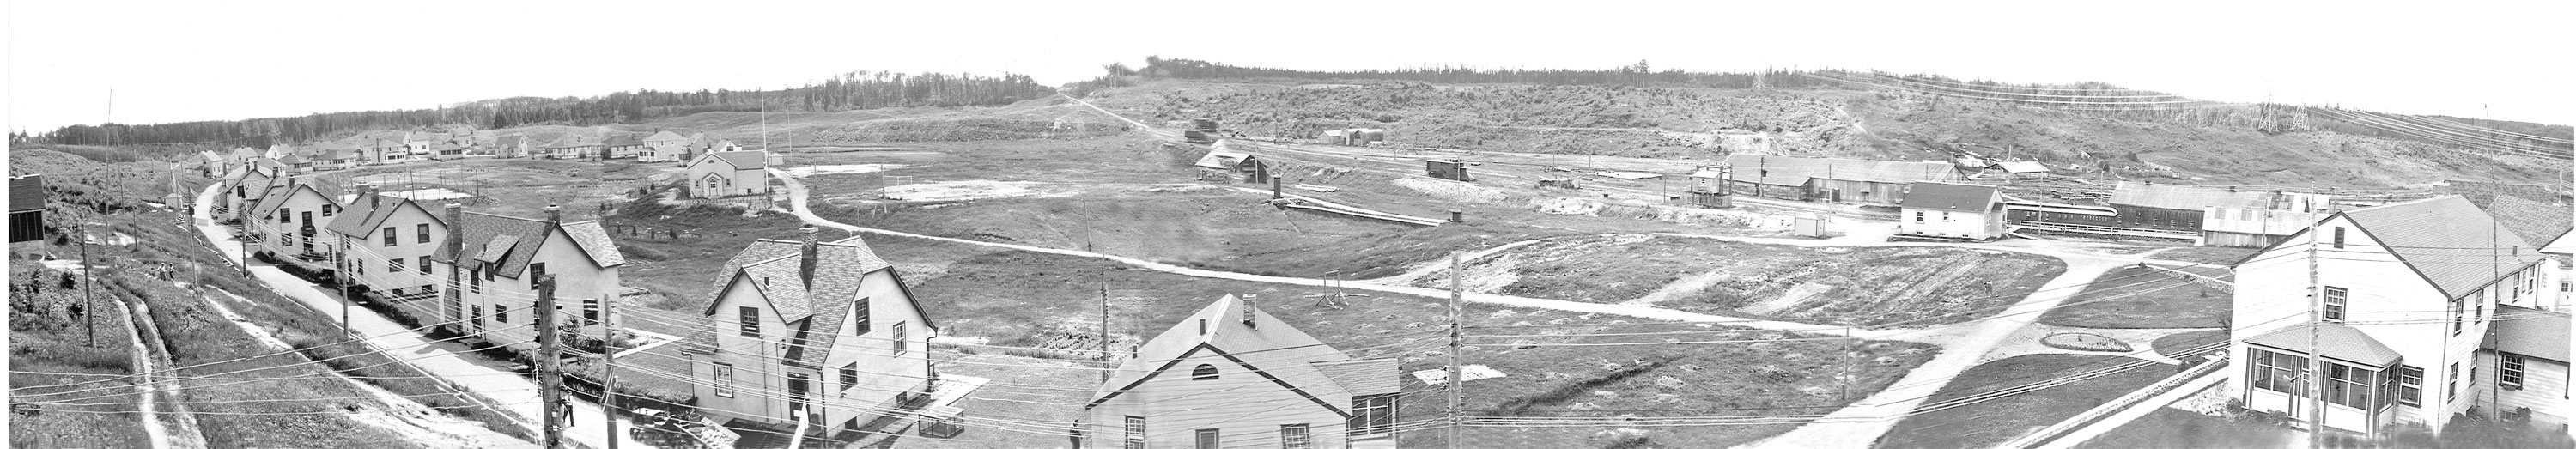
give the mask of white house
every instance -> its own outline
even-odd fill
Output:
[[[1900,205],[1899,235],[1984,241],[2001,238],[2005,232],[2004,203],[2000,193],[1992,186],[1958,184],[1935,182],[1918,182],[1910,185]]]
[[[445,276],[430,257],[449,239],[449,223],[415,201],[397,196],[378,194],[373,184],[360,184],[342,216],[329,229],[336,239],[342,273],[351,281],[387,298],[398,300],[422,299],[437,292]]]
[[[1254,306],[1252,297],[1227,296],[1206,306],[1145,343],[1096,390],[1073,429],[1076,448],[1206,448],[1229,447],[1392,448],[1399,389],[1396,359],[1354,359]]]
[[[560,323],[597,323],[595,315],[585,316],[582,311],[598,310],[599,302],[612,299],[621,293],[619,269],[625,263],[620,252],[598,220],[562,223],[560,207],[549,206],[543,220],[455,211],[449,227],[459,238],[457,244],[440,246],[432,259],[447,270],[461,270],[464,290],[453,302],[440,307],[449,320],[464,320],[459,332],[478,335],[493,344],[528,349],[534,346],[538,282],[544,275],[556,275],[555,298],[563,316]]]
[[[322,233],[339,214],[341,208],[339,188],[331,184],[301,177],[291,177],[284,183],[272,186],[271,191],[253,205],[249,215],[257,219],[245,221],[250,233],[259,236],[256,249],[280,259],[289,259],[312,265],[327,266],[331,240]]]
[[[689,183],[688,192],[692,198],[719,198],[748,195],[765,194],[769,192],[766,169],[767,162],[767,151],[753,150],[706,153],[686,165],[686,179]]]
[[[2282,413],[2300,421],[2316,421],[2311,408],[2308,378],[2322,377],[2326,426],[2375,436],[2392,423],[2421,423],[2437,429],[2472,406],[2491,414],[2497,407],[2499,366],[2480,362],[2478,354],[2491,338],[2525,338],[2522,333],[2498,333],[2498,305],[2544,293],[2537,287],[2543,258],[2520,238],[2501,230],[2490,216],[2460,197],[2438,197],[2337,213],[2233,265],[2236,283],[2230,326],[2232,359],[2228,389],[2249,408]],[[2324,376],[2305,376],[2312,354],[2324,361]],[[2565,398],[2563,381],[2542,395]]]
[[[226,178],[221,193],[221,206],[224,212],[229,212],[229,219],[249,221],[255,217],[249,214],[253,206],[273,191],[272,187],[287,182],[284,178],[270,174],[264,174],[245,163],[242,169],[235,170]]]
[[[655,133],[643,139],[644,152],[638,156],[640,162],[677,162],[691,160],[687,157],[690,139],[668,130],[663,130]]]
[[[715,291],[696,310],[705,320],[686,346],[698,407],[708,414],[750,425],[790,430],[798,423],[780,417],[803,417],[810,432],[829,434],[900,419],[928,399],[935,375],[927,351],[934,324],[890,263],[876,255],[857,237],[821,243],[813,226],[805,226],[803,241],[763,239],[755,242],[728,260],[714,281]]]

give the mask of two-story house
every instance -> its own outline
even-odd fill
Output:
[[[225,179],[220,194],[220,211],[227,219],[248,221],[255,217],[249,215],[253,206],[273,191],[273,187],[287,181],[282,177],[263,173],[245,161],[240,169],[235,170]]]
[[[451,321],[463,320],[456,327],[461,333],[476,334],[496,345],[526,347],[535,341],[539,279],[547,275],[556,275],[555,295],[562,324],[596,323],[596,316],[583,316],[582,311],[597,310],[602,301],[611,300],[621,293],[619,269],[625,263],[620,252],[598,220],[563,223],[559,206],[548,206],[543,220],[458,211],[450,222],[451,235],[461,236],[458,244],[441,246],[432,259],[446,270],[461,270],[464,291],[453,301],[441,305],[442,312]]]
[[[769,193],[767,174],[767,152],[758,150],[746,151],[732,151],[707,153],[685,165],[689,196],[693,198],[719,198]]]
[[[273,186],[271,192],[252,205],[251,215],[258,218],[246,222],[246,229],[260,237],[256,244],[257,250],[279,260],[324,267],[329,266],[330,238],[322,233],[342,210],[339,186],[303,177],[289,177],[285,183]]]
[[[527,136],[516,134],[496,136],[495,142],[489,150],[494,157],[501,158],[512,158],[524,156],[530,152],[530,145]]]
[[[449,236],[449,224],[423,205],[404,197],[378,194],[373,184],[359,184],[357,195],[346,205],[346,209],[328,229],[333,237],[341,272],[349,281],[389,299],[410,300],[437,293],[444,278],[430,258]]]
[[[893,419],[927,401],[934,375],[927,352],[934,325],[893,268],[857,237],[821,243],[813,226],[805,226],[803,241],[765,239],[756,241],[727,261],[715,282],[714,293],[697,310],[708,324],[691,336],[687,352],[696,386],[697,405],[709,414],[766,427],[792,429],[800,423],[779,417],[802,417],[809,431],[827,433],[861,428],[881,419]]]
[[[690,139],[668,130],[663,130],[655,133],[641,140],[644,147],[643,153],[638,156],[639,162],[677,162],[690,160],[687,156]]]
[[[1257,308],[1252,298],[1229,295],[1205,307],[1143,344],[1092,396],[1074,427],[1076,447],[1107,448],[1214,448],[1227,447],[1394,448],[1394,415],[1400,386],[1395,359],[1354,359]]]
[[[2539,294],[2540,253],[2463,198],[2447,196],[2339,212],[2232,265],[2236,277],[2229,354],[2240,363],[2231,369],[2227,387],[2250,409],[2281,413],[2299,421],[2318,422],[2312,407],[2322,407],[2325,426],[2376,436],[2395,423],[2419,423],[2438,429],[2473,406],[2490,414],[2496,410],[2499,365],[2480,362],[2478,354],[2496,338],[2521,338],[2496,332],[2500,304]],[[2563,381],[2552,394],[2564,399]]]

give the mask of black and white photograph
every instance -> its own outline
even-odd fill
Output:
[[[7,448],[704,449],[2078,449],[2234,448],[2575,449],[2570,312],[2576,312],[2575,2],[2484,0],[2402,3],[2301,1],[1307,2],[445,1],[440,2],[8,0],[7,233]]]

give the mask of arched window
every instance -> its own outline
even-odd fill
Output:
[[[1200,364],[1193,369],[1192,376],[1192,380],[1216,380],[1219,376],[1215,366],[1208,364]]]

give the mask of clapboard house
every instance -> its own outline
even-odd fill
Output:
[[[2005,232],[2004,205],[2000,192],[1993,186],[1927,182],[1912,184],[1901,205],[1897,235],[1926,238],[1986,241],[2002,238]]]
[[[450,219],[443,219],[421,203],[399,196],[379,194],[373,184],[360,183],[354,189],[358,192],[327,228],[332,237],[340,272],[347,280],[382,298],[417,299],[436,293],[446,278],[444,268],[434,263],[431,256],[448,241]]]
[[[1395,448],[1394,411],[1398,409],[1399,383],[1396,359],[1355,359],[1257,308],[1253,298],[1229,295],[1211,303],[1151,339],[1117,368],[1086,403],[1071,436],[1077,448],[1214,448],[1218,447]]]
[[[535,219],[446,210],[450,231],[457,244],[439,245],[431,259],[444,271],[421,273],[442,280],[446,272],[459,272],[463,290],[454,301],[439,308],[462,333],[474,334],[491,343],[521,349],[533,349],[540,279],[553,274],[560,323],[596,324],[596,315],[583,315],[622,293],[619,271],[626,261],[599,221],[562,222],[560,207],[549,206],[543,219]]]
[[[729,258],[714,281],[713,292],[691,309],[703,319],[683,346],[700,411],[736,425],[823,434],[879,428],[906,417],[925,403],[936,378],[926,346],[935,326],[893,266],[856,237],[830,242],[820,241],[816,227],[804,226],[802,240],[761,239]]]

